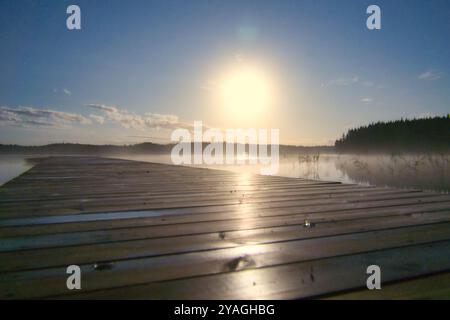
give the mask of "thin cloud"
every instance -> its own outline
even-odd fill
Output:
[[[90,114],[89,116],[94,122],[99,124],[103,124],[105,120],[104,117],[98,115]]]
[[[357,75],[355,75],[351,77],[340,77],[336,79],[331,80],[326,83],[322,83],[321,86],[322,88],[333,86],[348,86],[359,85],[368,88],[375,88],[380,89],[384,88],[384,86],[373,81],[365,80],[364,81]]]
[[[102,111],[107,119],[126,128],[144,129],[148,128],[157,129],[173,129],[181,127],[190,127],[190,125],[180,122],[178,116],[171,114],[166,114],[148,113],[141,115],[136,114],[127,110],[121,109],[115,106],[111,106],[100,104],[88,104],[87,107]]]
[[[362,102],[366,104],[369,104],[373,102],[373,99],[369,97],[365,97],[367,98],[362,98],[361,101]]]
[[[44,109],[32,107],[26,107],[20,106],[16,107],[4,106],[0,106],[0,125],[26,126],[39,127],[63,127],[68,125],[77,124],[85,125],[92,124],[92,120],[82,115],[48,109]]]
[[[359,82],[359,76],[355,75],[352,77],[347,78],[345,77],[341,77],[330,81],[326,84],[321,86],[348,86]]]
[[[111,112],[118,112],[118,109],[116,107],[108,106],[100,104],[88,104],[87,107],[97,109],[104,111]]]
[[[129,111],[121,109],[117,107],[99,104],[89,104],[87,107],[101,111],[103,115],[95,114],[90,114],[86,116],[79,114],[60,111],[44,108],[39,108],[27,106],[0,106],[0,126],[40,127],[64,128],[73,125],[90,125],[95,124],[100,125],[104,124],[106,120],[119,124],[126,128],[133,128],[142,130],[149,129],[169,129],[184,128],[191,129],[193,125],[181,122],[177,116],[172,114],[145,113],[144,115],[139,115]]]
[[[69,90],[65,88],[63,90],[64,94],[68,95],[69,96],[73,95],[71,94],[73,93]]]
[[[383,106],[384,104],[384,103],[376,98],[375,99],[371,97],[365,97],[361,99],[360,98],[360,102],[366,105],[375,106]]]
[[[418,76],[418,79],[427,81],[431,81],[436,80],[442,78],[443,74],[443,72],[438,72],[431,70],[427,70]]]

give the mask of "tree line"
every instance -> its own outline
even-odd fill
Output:
[[[431,151],[442,152],[450,152],[450,113],[446,116],[441,116],[416,119],[404,119],[386,122],[378,122],[350,130],[334,143],[337,151],[342,152],[427,152]]]

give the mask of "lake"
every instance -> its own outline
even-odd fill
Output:
[[[28,162],[24,156],[8,155],[0,155],[0,186],[31,168],[33,165],[32,163]]]
[[[280,155],[280,165],[277,175],[288,177],[341,182],[346,183],[355,183],[364,185],[385,186],[403,188],[414,188],[445,192],[450,192],[450,155],[435,154],[419,155],[389,155],[385,154],[373,155],[339,154],[332,153],[326,154],[309,154],[305,153],[294,155]],[[27,156],[9,156],[1,155],[0,160],[0,185],[31,168],[33,163],[26,161]],[[111,155],[110,157],[141,161],[171,164],[170,155]],[[201,166],[232,171],[258,173],[261,165],[248,165],[223,165]]]
[[[325,154],[304,154],[294,155],[280,155],[280,164],[277,176],[330,181],[339,181],[345,183],[353,183],[365,185],[384,186],[403,188],[416,188],[420,189],[446,192],[450,192],[450,155],[433,154],[421,155],[390,155],[386,154],[370,155],[342,154],[331,153]],[[250,165],[221,165],[199,166],[204,167],[242,172],[259,173],[261,165]],[[118,157],[124,159],[164,163],[171,163],[170,155],[126,155]]]

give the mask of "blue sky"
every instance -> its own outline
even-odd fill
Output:
[[[1,0],[0,8],[0,143],[41,144],[52,142],[131,143],[151,140],[164,141],[173,129],[200,120],[210,127],[229,128],[242,127],[279,128],[281,143],[313,145],[331,143],[349,128],[375,121],[417,116],[444,114],[450,111],[450,2],[446,0],[346,1],[321,0],[269,1],[225,1],[187,0],[135,1],[96,0],[82,1],[19,1]],[[262,72],[271,89],[270,108],[244,119],[237,108],[225,109],[218,89],[222,80],[232,77],[234,71],[246,65]],[[379,4],[382,14],[382,30],[366,29],[366,8],[371,4]],[[81,9],[81,30],[68,31],[66,27],[66,7],[76,3]]]

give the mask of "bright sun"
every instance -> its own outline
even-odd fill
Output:
[[[222,83],[221,89],[223,105],[227,112],[232,114],[236,117],[242,119],[252,118],[262,114],[268,107],[270,105],[272,92],[270,84],[265,74],[260,70],[256,68],[246,67],[242,67],[227,76]]]

